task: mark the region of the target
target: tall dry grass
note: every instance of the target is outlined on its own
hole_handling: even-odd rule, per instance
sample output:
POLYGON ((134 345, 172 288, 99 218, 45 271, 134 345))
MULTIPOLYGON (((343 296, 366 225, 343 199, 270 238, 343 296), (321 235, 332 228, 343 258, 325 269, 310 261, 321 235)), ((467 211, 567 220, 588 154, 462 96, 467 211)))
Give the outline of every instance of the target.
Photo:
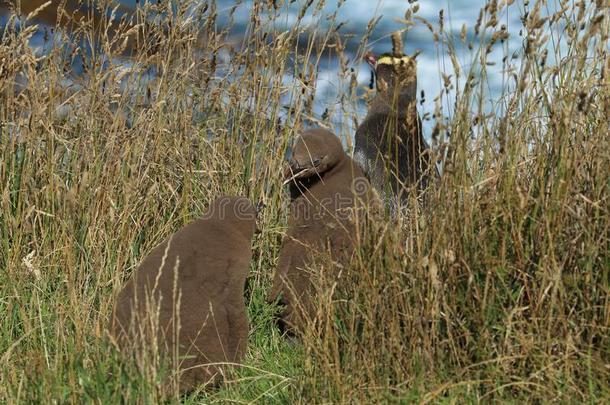
MULTIPOLYGON (((438 124, 440 142, 447 150, 442 180, 432 191, 429 206, 420 211, 416 201, 410 206, 413 214, 392 222, 365 224, 360 228, 361 247, 341 281, 321 279, 319 291, 322 296, 317 317, 305 337, 305 347, 312 360, 306 369, 309 389, 317 389, 337 402, 395 400, 409 392, 423 402, 450 401, 465 397, 470 401, 492 401, 510 398, 530 401, 595 402, 610 398, 610 260, 609 171, 610 165, 608 13, 599 3, 583 3, 572 9, 567 1, 559 13, 543 16, 544 2, 530 4, 523 34, 525 45, 520 67, 506 73, 510 88, 492 111, 485 111, 479 98, 484 96, 488 47, 497 46, 507 33, 497 21, 501 6, 491 1, 481 13, 478 37, 484 42, 477 59, 481 72, 463 72, 455 62, 453 71, 445 74, 446 85, 458 89, 452 113, 438 124), (548 52, 555 52, 556 63, 549 63, 548 52)), ((432 28, 440 46, 455 50, 454 39, 440 27, 432 28)))
MULTIPOLYGON (((80 402, 93 399, 103 402, 154 402, 179 400, 176 390, 160 384, 167 370, 157 362, 121 363, 105 332, 114 294, 143 257, 163 238, 200 214, 218 194, 241 194, 266 203, 246 295, 252 327, 246 365, 218 392, 181 398, 187 401, 319 402, 500 400, 518 397, 525 400, 602 401, 608 398, 610 328, 608 174, 610 168, 608 14, 601 1, 580 3, 546 19, 544 2, 529 3, 520 68, 510 71, 511 55, 506 55, 506 90, 492 112, 485 110, 487 47, 502 47, 507 34, 497 17, 505 2, 489 2, 482 13, 473 46, 476 64, 467 72, 455 59, 456 39, 442 27, 430 25, 440 53, 447 49, 455 71, 445 73, 445 84, 458 90, 455 101, 439 94, 433 143, 442 158, 443 175, 425 208, 413 203, 408 217, 360 224, 360 246, 351 264, 343 269, 341 283, 320 279, 320 314, 301 344, 285 340, 273 326, 274 308, 264 301, 285 225, 286 199, 281 186, 283 155, 291 140, 304 124, 330 124, 312 112, 319 61, 332 53, 340 62, 337 74, 346 88, 336 108, 327 115, 351 124, 358 100, 355 83, 332 17, 329 30, 304 25, 304 16, 320 16, 322 3, 303 4, 298 21, 286 31, 276 28, 283 2, 254 3, 246 33, 239 39, 218 24, 218 10, 213 3, 186 1, 171 9, 167 4, 142 6, 134 20, 143 34, 128 59, 122 57, 131 27, 102 17, 101 25, 76 21, 44 55, 27 46, 34 29, 10 19, 0 41, 0 293, 0 399, 4 402, 80 402)), ((349 125, 334 128, 349 143, 349 125)), ((111 3, 99 2, 101 16, 111 3)), ((321 261, 316 271, 333 265, 321 261)))

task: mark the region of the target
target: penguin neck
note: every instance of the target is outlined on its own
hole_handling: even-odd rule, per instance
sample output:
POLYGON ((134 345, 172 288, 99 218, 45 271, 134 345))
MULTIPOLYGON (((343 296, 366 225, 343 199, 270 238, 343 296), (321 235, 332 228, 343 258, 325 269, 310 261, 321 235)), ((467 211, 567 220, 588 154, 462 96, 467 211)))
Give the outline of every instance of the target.
POLYGON ((371 102, 369 109, 371 115, 377 114, 390 115, 401 117, 410 114, 412 109, 415 108, 415 102, 416 102, 409 91, 402 91, 397 94, 393 94, 387 90, 383 92, 378 92, 371 102))
POLYGON ((332 168, 325 173, 326 176, 332 175, 334 173, 341 171, 345 166, 347 162, 347 160, 344 155, 332 168))
POLYGON ((210 224, 210 228, 215 229, 216 234, 230 234, 233 239, 238 240, 242 243, 247 244, 251 243, 255 228, 255 224, 249 219, 227 218, 220 217, 218 218, 214 218, 210 224))
POLYGON ((255 224, 247 223, 239 223, 241 224, 236 224, 235 228, 240 236, 242 236, 245 241, 250 242, 254 233, 255 229, 255 224))

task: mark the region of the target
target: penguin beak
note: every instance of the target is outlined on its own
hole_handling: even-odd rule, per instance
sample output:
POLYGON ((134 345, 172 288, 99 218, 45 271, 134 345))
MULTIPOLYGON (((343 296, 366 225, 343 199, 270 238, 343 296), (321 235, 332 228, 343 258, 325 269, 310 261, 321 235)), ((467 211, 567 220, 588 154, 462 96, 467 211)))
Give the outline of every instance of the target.
POLYGON ((295 160, 290 160, 284 171, 283 175, 284 183, 285 184, 291 180, 302 170, 299 165, 295 160))
POLYGON ((365 53, 364 58, 365 60, 374 71, 376 68, 377 63, 377 59, 375 55, 371 52, 369 51, 365 53))
POLYGON ((322 162, 323 159, 314 159, 307 165, 301 165, 295 160, 290 160, 289 164, 284 173, 284 180, 283 185, 287 184, 295 179, 307 177, 312 173, 316 173, 318 168, 322 162))
POLYGON ((295 160, 291 159, 288 164, 284 172, 284 181, 282 185, 285 185, 289 183, 293 180, 299 177, 308 167, 303 167, 295 160))

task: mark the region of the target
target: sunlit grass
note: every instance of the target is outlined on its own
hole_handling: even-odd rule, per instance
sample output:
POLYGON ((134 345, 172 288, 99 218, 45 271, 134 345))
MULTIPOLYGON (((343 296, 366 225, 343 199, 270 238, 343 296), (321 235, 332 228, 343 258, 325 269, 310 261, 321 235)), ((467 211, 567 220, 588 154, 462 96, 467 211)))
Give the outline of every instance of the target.
MULTIPOLYGON (((358 235, 360 245, 337 290, 326 288, 331 280, 320 280, 320 310, 314 327, 299 340, 282 337, 272 321, 277 309, 265 301, 285 226, 287 203, 281 177, 285 149, 304 124, 334 125, 312 114, 318 63, 325 52, 341 55, 340 41, 332 29, 305 27, 298 20, 288 32, 270 32, 273 4, 256 3, 248 30, 238 44, 217 26, 217 10, 186 1, 170 13, 166 5, 149 5, 134 21, 106 37, 85 21, 70 26, 71 43, 57 44, 43 57, 27 46, 33 30, 7 23, 0 45, 0 398, 1 402, 157 402, 177 400, 178 394, 160 382, 167 369, 121 362, 106 333, 113 298, 131 272, 157 243, 199 214, 219 194, 240 194, 265 203, 246 292, 251 331, 245 364, 217 391, 192 395, 186 401, 286 403, 402 401, 447 402, 508 400, 602 402, 610 398, 610 217, 608 200, 610 185, 608 14, 600 1, 567 8, 547 20, 542 2, 531 3, 524 33, 524 50, 492 115, 483 101, 488 96, 485 75, 487 45, 501 46, 504 34, 496 16, 503 2, 490 2, 477 30, 488 41, 474 44, 473 74, 456 63, 443 81, 457 93, 448 111, 445 103, 437 103, 433 143, 443 170, 442 178, 423 209, 414 201, 407 217, 363 224, 358 235), (131 27, 144 34, 127 60, 121 39, 131 27), (168 17, 144 24, 157 12, 168 17), (94 39, 94 53, 83 50, 94 39), (71 74, 76 62, 83 74, 71 74)), ((354 122, 357 101, 354 82, 328 117, 354 122)), ((454 49, 459 39, 432 25, 439 49, 454 49)), ((337 74, 349 82, 350 74, 342 58, 337 74)), ((302 11, 302 16, 316 12, 317 1, 302 11)), ((345 138, 350 132, 344 127, 334 129, 345 138)), ((317 271, 332 264, 320 262, 317 271)))

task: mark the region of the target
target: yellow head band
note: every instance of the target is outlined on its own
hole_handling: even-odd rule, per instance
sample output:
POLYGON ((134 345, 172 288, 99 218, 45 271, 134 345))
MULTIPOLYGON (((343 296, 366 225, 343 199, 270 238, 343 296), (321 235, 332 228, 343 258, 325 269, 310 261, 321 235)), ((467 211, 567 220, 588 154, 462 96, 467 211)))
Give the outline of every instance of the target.
POLYGON ((389 65, 393 65, 410 62, 411 58, 411 57, 407 56, 399 57, 388 56, 384 56, 377 60, 377 65, 384 64, 389 65))

